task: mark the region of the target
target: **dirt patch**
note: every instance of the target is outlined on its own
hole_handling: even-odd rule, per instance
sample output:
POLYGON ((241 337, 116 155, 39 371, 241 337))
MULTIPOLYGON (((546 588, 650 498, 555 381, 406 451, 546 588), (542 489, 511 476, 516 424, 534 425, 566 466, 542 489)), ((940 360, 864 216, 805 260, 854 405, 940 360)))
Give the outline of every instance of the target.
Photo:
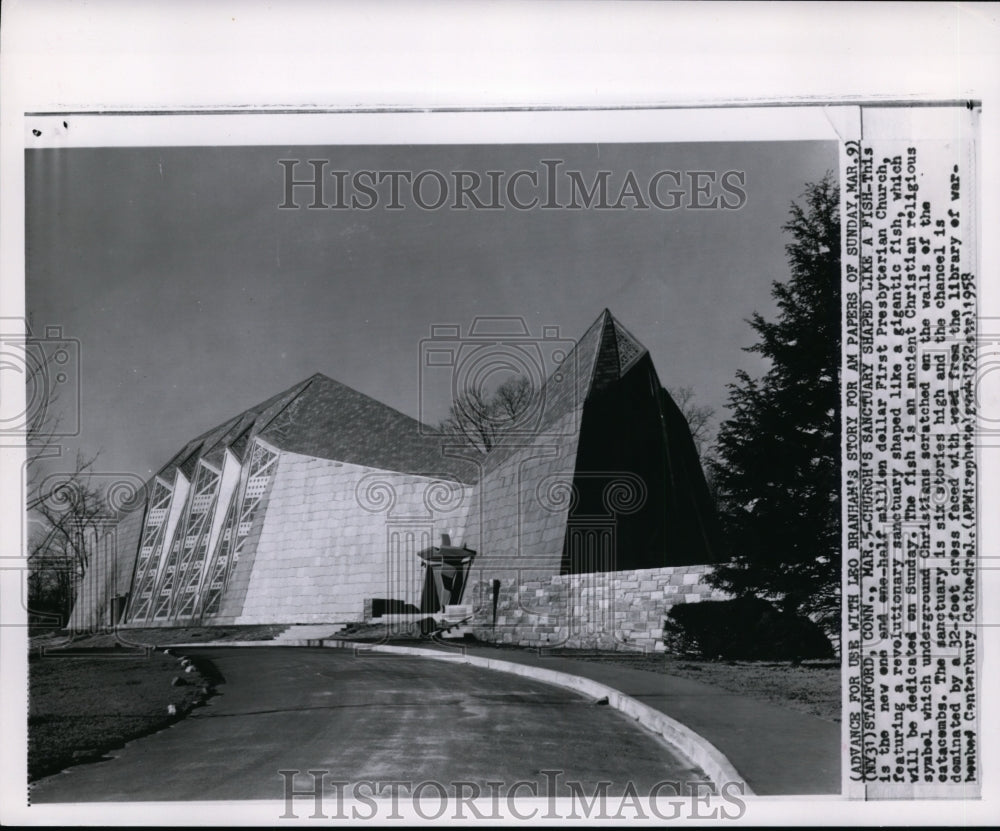
POLYGON ((28 768, 29 782, 54 773, 71 765, 100 759, 109 751, 131 740, 156 731, 183 717, 213 694, 215 685, 223 681, 213 666, 202 658, 191 659, 195 671, 186 672, 177 655, 114 648, 86 651, 75 648, 61 654, 32 655, 29 662, 28 768))
POLYGON ((599 653, 570 650, 553 650, 553 654, 596 662, 617 664, 631 668, 693 679, 730 691, 837 722, 841 721, 841 667, 838 661, 805 661, 797 665, 787 661, 745 661, 723 662, 680 659, 660 654, 599 653))
POLYGON ((259 625, 208 627, 161 627, 141 629, 137 628, 125 628, 87 635, 78 635, 72 638, 52 639, 37 638, 32 640, 32 647, 45 647, 50 644, 62 642, 65 647, 92 649, 103 648, 116 648, 153 647, 165 644, 177 643, 258 641, 271 640, 288 628, 288 624, 263 624, 259 625))
POLYGON ((401 643, 405 644, 415 641, 427 640, 439 627, 430 616, 421 620, 406 622, 396 622, 388 624, 378 623, 351 623, 332 637, 340 640, 356 641, 366 643, 401 643))

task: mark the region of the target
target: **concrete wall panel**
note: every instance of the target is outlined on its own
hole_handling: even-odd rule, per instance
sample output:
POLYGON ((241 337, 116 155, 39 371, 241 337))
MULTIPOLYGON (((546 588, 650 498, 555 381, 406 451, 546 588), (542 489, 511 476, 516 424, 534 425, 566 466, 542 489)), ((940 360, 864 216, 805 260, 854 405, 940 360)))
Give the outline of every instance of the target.
POLYGON ((462 541, 470 488, 459 484, 284 452, 280 457, 268 501, 241 612, 234 622, 239 624, 280 622, 297 623, 362 621, 365 599, 390 598, 418 606, 423 577, 417 550, 439 542, 442 531, 450 531, 455 542, 462 541))

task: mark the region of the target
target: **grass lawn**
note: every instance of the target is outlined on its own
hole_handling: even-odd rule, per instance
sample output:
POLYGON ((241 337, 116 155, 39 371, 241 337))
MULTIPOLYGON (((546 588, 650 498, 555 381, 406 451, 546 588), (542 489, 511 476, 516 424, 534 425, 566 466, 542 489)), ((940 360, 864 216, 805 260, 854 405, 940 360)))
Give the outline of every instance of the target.
POLYGON ((55 636, 32 638, 32 646, 45 647, 58 641, 63 645, 70 645, 74 648, 96 649, 102 648, 157 646, 161 644, 224 641, 270 640, 288 628, 288 624, 262 624, 256 625, 210 627, 160 627, 144 629, 138 628, 126 628, 76 637, 70 642, 67 636, 55 636))
POLYGON ((181 717, 210 693, 210 685, 215 679, 210 671, 185 673, 176 657, 159 652, 122 658, 111 654, 88 655, 79 653, 63 656, 30 656, 29 665, 28 767, 30 781, 59 771, 71 764, 98 759, 106 752, 130 740, 160 729, 181 717), (185 685, 171 686, 174 677, 184 678, 185 685), (176 706, 177 715, 167 714, 170 703, 176 706))
POLYGON ((676 658, 662 654, 633 654, 621 652, 597 653, 567 650, 559 654, 583 660, 616 663, 630 668, 669 674, 701 681, 708 684, 837 722, 841 721, 841 665, 836 660, 806 661, 797 666, 785 661, 705 661, 676 658))

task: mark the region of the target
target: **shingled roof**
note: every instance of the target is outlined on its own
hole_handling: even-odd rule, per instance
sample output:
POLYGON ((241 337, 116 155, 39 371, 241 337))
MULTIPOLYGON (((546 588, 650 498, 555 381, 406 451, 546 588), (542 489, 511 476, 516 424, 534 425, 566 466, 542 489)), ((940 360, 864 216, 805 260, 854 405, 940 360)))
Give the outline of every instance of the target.
POLYGON ((472 483, 476 480, 476 465, 450 456, 447 446, 455 442, 411 417, 322 374, 316 374, 310 378, 302 391, 277 414, 260 434, 263 439, 283 450, 377 468, 472 483))
POLYGON ((199 458, 205 457, 211 461, 221 461, 222 449, 230 442, 234 443, 240 436, 241 432, 252 431, 254 426, 263 427, 273 416, 275 407, 283 407, 298 394, 309 380, 308 379, 228 419, 196 437, 190 441, 155 474, 168 482, 172 479, 174 471, 178 468, 189 479, 199 458))
POLYGON ((376 468, 471 483, 478 477, 475 463, 452 457, 447 446, 454 443, 413 418, 318 372, 288 389, 226 420, 192 440, 157 473, 162 478, 169 479, 178 467, 190 480, 199 457, 218 464, 227 445, 240 457, 252 439, 257 436, 282 450, 376 468))

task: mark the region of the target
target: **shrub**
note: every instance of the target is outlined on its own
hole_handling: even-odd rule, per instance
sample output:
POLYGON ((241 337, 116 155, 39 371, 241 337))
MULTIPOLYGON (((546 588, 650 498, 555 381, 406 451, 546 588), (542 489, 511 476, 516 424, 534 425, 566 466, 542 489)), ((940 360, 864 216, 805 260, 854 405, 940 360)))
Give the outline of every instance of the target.
POLYGON ((773 604, 759 598, 746 597, 727 600, 674 605, 664 622, 664 643, 668 652, 681 656, 736 660, 796 660, 833 657, 834 651, 830 641, 819 626, 803 616, 778 610, 773 604))
POLYGON ((371 618, 380 618, 386 614, 415 614, 421 612, 418 608, 399 599, 383 598, 374 598, 371 602, 371 618))

